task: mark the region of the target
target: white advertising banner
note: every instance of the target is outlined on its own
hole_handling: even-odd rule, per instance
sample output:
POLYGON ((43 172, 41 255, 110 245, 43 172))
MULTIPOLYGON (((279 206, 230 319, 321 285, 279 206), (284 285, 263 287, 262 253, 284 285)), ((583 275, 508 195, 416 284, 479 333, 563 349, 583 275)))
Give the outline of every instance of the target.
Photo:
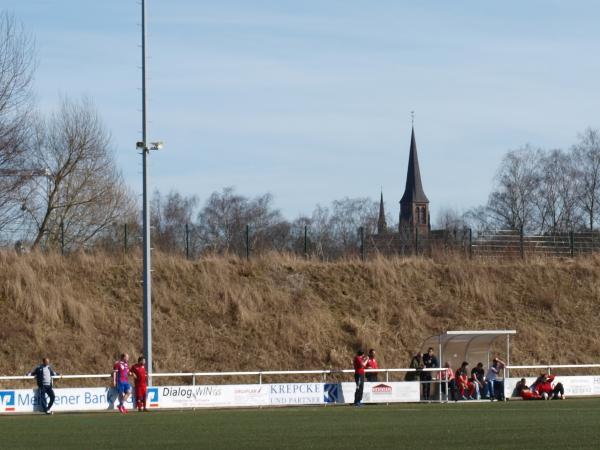
MULTIPOLYGON (((408 402, 418 402, 420 399, 420 382, 366 382, 364 386, 363 395, 363 403, 385 403, 408 402)), ((339 403, 353 403, 356 386, 355 383, 341 383, 343 392, 344 401, 339 403)))
MULTIPOLYGON (((108 410, 115 409, 115 401, 117 397, 116 389, 109 388, 75 388, 67 389, 61 388, 59 389, 54 389, 55 397, 54 405, 52 409, 55 411, 79 411, 108 410)), ((17 390, 0 390, 0 413, 21 412, 30 412, 41 410, 38 389, 19 389, 17 390)), ((131 398, 127 404, 127 408, 132 408, 131 398)))
POLYGON ((287 383, 283 384, 269 384, 269 396, 271 405, 301 405, 322 404, 326 402, 325 397, 325 383, 287 383))
MULTIPOLYGON (((559 382, 562 383, 565 390, 565 397, 578 396, 596 396, 600 395, 600 376, 557 376, 554 380, 554 384, 559 382)), ((517 383, 522 378, 508 378, 505 387, 505 394, 507 398, 515 394, 514 390, 517 383)), ((535 381, 537 377, 525 377, 528 386, 531 386, 535 381)))
POLYGON ((189 408, 212 407, 255 406, 265 406, 269 404, 269 385, 211 385, 189 386, 167 386, 153 387, 148 389, 148 397, 149 405, 153 408, 189 408))
MULTIPOLYGON (((354 401, 355 384, 351 382, 342 383, 291 383, 223 385, 175 386, 156 386, 148 388, 147 406, 151 408, 181 409, 185 408, 222 407, 249 407, 299 405, 348 404, 354 401)), ((107 388, 56 388, 55 392, 56 398, 53 410, 57 412, 66 411, 103 411, 114 410, 117 397, 116 390, 107 388)), ((418 402, 420 398, 419 382, 367 382, 364 387, 363 402, 372 403, 418 402)), ((0 414, 37 411, 41 410, 37 389, 0 389, 0 414)), ((554 381, 563 383, 566 397, 587 396, 600 396, 600 376, 557 376, 554 381)), ((519 378, 508 378, 505 384, 506 395, 510 397, 519 378)), ((536 379, 530 376, 526 381, 530 386, 536 379)), ((125 406, 129 409, 133 408, 131 398, 125 406)))

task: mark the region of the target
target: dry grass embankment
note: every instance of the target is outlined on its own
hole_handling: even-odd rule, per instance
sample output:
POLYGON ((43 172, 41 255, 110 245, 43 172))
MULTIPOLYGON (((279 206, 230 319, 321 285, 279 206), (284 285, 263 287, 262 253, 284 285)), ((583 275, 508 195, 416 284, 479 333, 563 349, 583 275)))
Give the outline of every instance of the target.
MULTIPOLYGON (((407 366, 409 354, 426 336, 449 329, 478 329, 515 328, 519 332, 514 341, 513 361, 521 363, 597 361, 600 350, 600 259, 515 261, 467 260, 458 257, 442 261, 423 259, 376 259, 365 262, 350 260, 325 263, 275 255, 248 261, 220 256, 196 261, 159 254, 153 259, 154 341, 155 371, 323 368, 347 368, 354 348, 362 346, 376 347, 384 366, 407 366)), ((77 254, 68 256, 31 254, 20 256, 10 252, 0 252, 0 374, 19 374, 29 369, 42 355, 49 354, 63 373, 107 372, 118 351, 124 350, 136 355, 141 349, 141 261, 135 254, 127 257, 77 254)))

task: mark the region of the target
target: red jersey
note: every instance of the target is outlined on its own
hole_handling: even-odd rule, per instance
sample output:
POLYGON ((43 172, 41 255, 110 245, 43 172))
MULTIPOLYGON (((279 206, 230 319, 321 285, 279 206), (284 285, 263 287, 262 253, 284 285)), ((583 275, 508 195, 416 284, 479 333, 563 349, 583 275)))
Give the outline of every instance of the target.
POLYGON ((147 374, 145 366, 142 364, 137 363, 131 367, 130 372, 135 375, 135 385, 138 386, 146 386, 147 384, 147 374))
POLYGON ((365 373, 365 368, 363 364, 363 358, 364 357, 356 355, 358 356, 355 356, 353 362, 355 373, 355 374, 360 375, 364 375, 365 373))
POLYGON ((129 372, 129 368, 128 363, 120 360, 116 361, 114 365, 113 370, 116 374, 116 381, 122 383, 126 383, 128 380, 129 372))
POLYGON ((378 364, 375 358, 369 358, 365 367, 367 369, 379 369, 378 364))

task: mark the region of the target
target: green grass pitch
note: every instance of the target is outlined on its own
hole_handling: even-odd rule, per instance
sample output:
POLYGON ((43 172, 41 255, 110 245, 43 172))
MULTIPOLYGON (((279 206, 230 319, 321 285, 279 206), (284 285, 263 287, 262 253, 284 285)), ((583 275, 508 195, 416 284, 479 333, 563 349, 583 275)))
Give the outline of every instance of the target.
POLYGON ((251 449, 378 449, 421 448, 444 449, 600 449, 600 399, 569 399, 564 401, 530 402, 514 401, 505 403, 368 405, 363 408, 344 406, 251 409, 239 410, 156 411, 145 414, 133 412, 123 416, 117 413, 106 413, 0 416, 0 448, 59 448, 64 449, 121 448, 160 449, 164 448, 251 449))

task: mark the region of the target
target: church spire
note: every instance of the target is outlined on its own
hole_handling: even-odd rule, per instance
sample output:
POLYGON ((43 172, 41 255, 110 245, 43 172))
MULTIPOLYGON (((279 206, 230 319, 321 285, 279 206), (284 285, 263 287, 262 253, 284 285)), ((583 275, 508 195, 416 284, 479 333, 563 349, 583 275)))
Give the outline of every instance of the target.
POLYGON ((400 203, 412 203, 416 202, 423 203, 430 203, 424 192, 422 185, 419 166, 414 128, 413 125, 412 130, 407 174, 405 191, 400 203))
POLYGON ((423 190, 418 159, 416 142, 414 128, 413 124, 412 131, 405 191, 400 201, 400 215, 399 226, 400 232, 408 230, 410 232, 427 233, 429 230, 429 201, 423 190))
POLYGON ((384 205, 383 198, 383 194, 381 190, 379 213, 378 225, 377 226, 378 234, 383 234, 387 232, 387 225, 385 217, 384 205))

